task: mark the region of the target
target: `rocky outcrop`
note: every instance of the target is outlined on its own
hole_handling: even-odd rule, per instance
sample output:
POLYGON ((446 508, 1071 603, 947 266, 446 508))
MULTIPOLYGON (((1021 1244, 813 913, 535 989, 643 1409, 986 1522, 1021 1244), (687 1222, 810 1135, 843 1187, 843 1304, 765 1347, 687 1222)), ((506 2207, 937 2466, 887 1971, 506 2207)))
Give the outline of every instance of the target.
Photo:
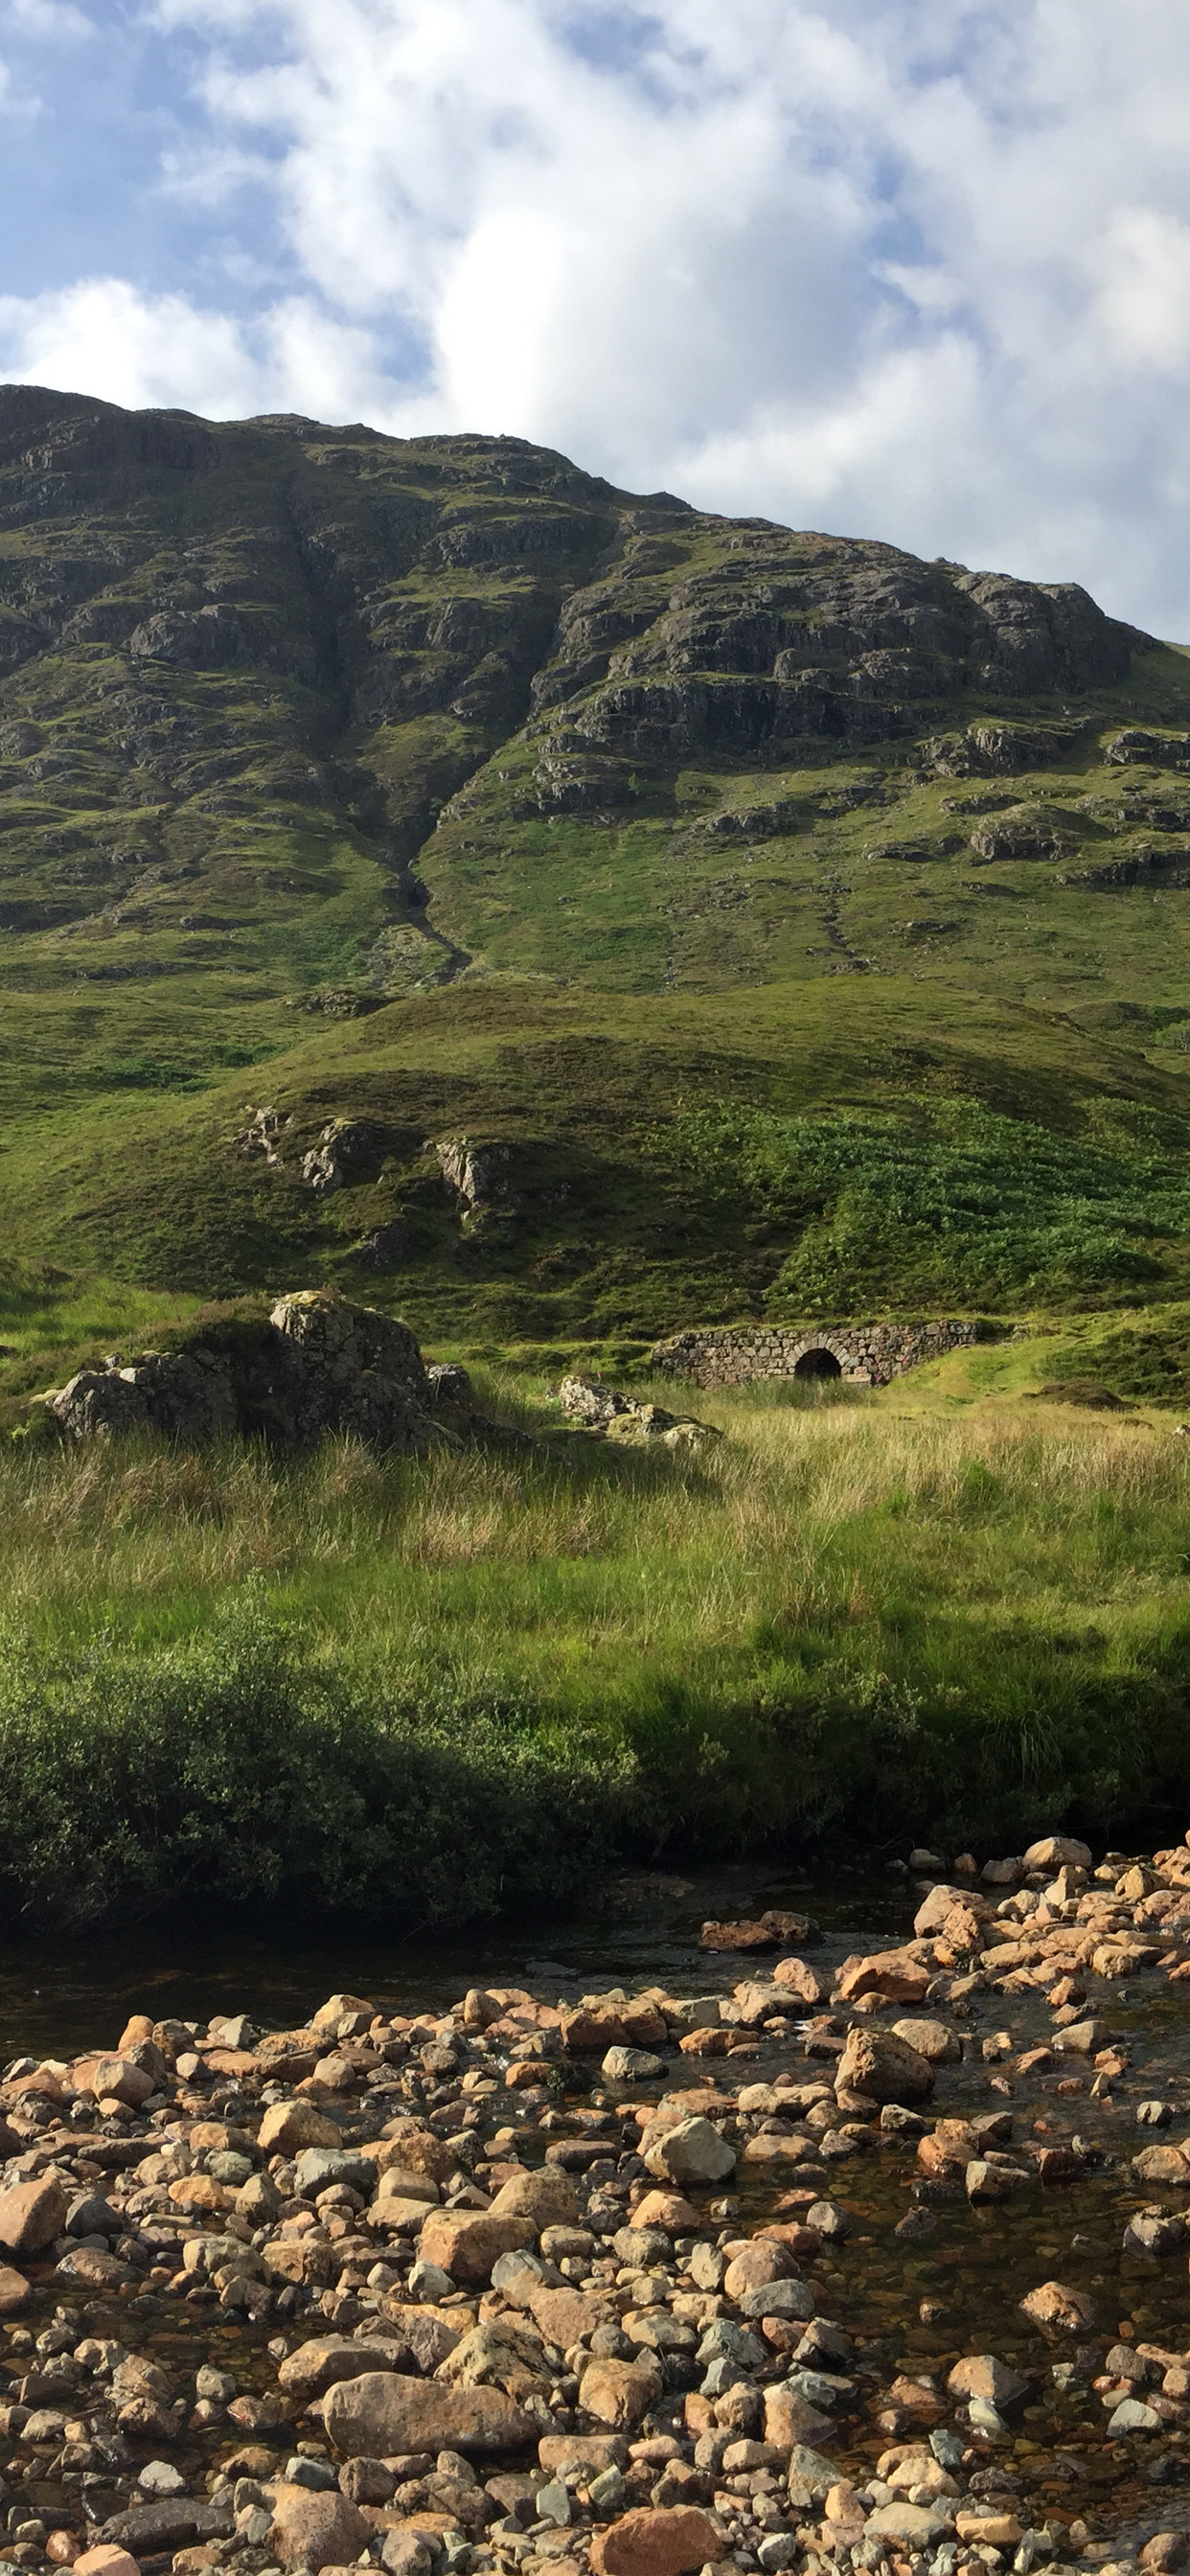
POLYGON ((1047 769, 1062 765, 1081 729, 1076 726, 1039 726, 1022 723, 985 720, 970 725, 964 732, 928 739, 921 747, 922 763, 938 775, 958 778, 1011 775, 1033 769, 1047 769))
MULTIPOLYGON (((575 735, 622 758, 669 760, 699 751, 753 752, 770 741, 812 736, 875 740, 909 730, 923 705, 985 688, 994 698, 1087 691, 1125 677, 1133 648, 1148 641, 1105 615, 1078 585, 1038 585, 946 564, 926 564, 894 547, 758 528, 735 540, 731 557, 685 575, 651 617, 607 582, 569 602, 555 659, 536 685, 539 705, 572 702, 575 735)), ((991 720, 967 734, 953 774, 1028 765, 1025 745, 991 720)), ((546 749, 538 773, 548 773, 552 752, 546 749)))
POLYGON ((1157 766, 1183 769, 1190 766, 1190 734, 1157 734, 1138 728, 1125 728, 1107 744, 1106 759, 1115 766, 1157 766))
POLYGON ((385 1273, 398 1269, 405 1256, 410 1244, 410 1228, 402 1218, 395 1218, 379 1226, 352 1247, 351 1258, 362 1267, 385 1273))
POLYGON ((561 1382, 557 1399, 566 1418, 623 1446, 647 1446, 657 1443, 671 1450, 696 1449, 720 1441, 723 1435, 714 1427, 689 1417, 676 1416, 654 1403, 641 1401, 590 1378, 572 1374, 561 1382))
POLYGON ((435 1441, 490 1435, 520 1442, 526 1435, 506 1430, 477 1411, 466 1371, 454 1364, 427 1368, 413 1333, 402 1323, 318 1289, 281 1298, 267 1322, 215 1347, 144 1355, 127 1366, 114 1359, 80 1372, 46 1401, 64 1437, 77 1441, 147 1429, 190 1445, 236 1434, 261 1437, 283 1447, 309 1446, 328 1433, 352 1435, 379 1449, 422 1455, 435 1441))
POLYGON ((292 1130, 292 1118, 271 1106, 261 1106, 249 1112, 247 1125, 235 1137, 235 1145, 245 1155, 262 1158, 269 1167, 279 1168, 282 1161, 281 1146, 283 1138, 292 1130))
POLYGON ((205 606, 194 613, 167 609, 156 612, 132 631, 128 646, 134 659, 157 660, 192 669, 224 668, 246 657, 247 643, 242 622, 233 607, 222 603, 205 606))
POLYGON ((375 1180, 391 1141, 387 1131, 372 1121, 335 1119, 322 1130, 315 1146, 306 1153, 301 1164, 301 1178, 318 1194, 323 1196, 350 1184, 375 1180))
POLYGON ((880 1324, 781 1328, 747 1327, 685 1332, 658 1343, 650 1354, 650 1367, 661 1374, 687 1380, 703 1387, 734 1385, 766 1378, 839 1378, 856 1385, 878 1385, 953 1348, 967 1346, 987 1336, 989 1328, 970 1321, 938 1320, 900 1325, 880 1324))
POLYGON ((1020 804, 980 822, 969 837, 975 864, 1009 860, 1035 860, 1061 855, 1077 845, 1085 828, 1079 817, 1043 803, 1020 804))
POLYGON ((512 1179, 512 1148, 498 1141, 481 1141, 463 1133, 430 1141, 426 1148, 437 1157, 445 1187, 465 1221, 495 1210, 511 1211, 516 1203, 512 1179))

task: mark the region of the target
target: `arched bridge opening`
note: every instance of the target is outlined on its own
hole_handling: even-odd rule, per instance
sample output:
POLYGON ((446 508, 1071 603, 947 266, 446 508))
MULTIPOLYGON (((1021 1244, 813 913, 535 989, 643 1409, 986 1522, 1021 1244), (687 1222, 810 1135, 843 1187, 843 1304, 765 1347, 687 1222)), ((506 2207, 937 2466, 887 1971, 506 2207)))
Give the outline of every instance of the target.
POLYGON ((824 1346, 815 1346, 803 1352, 794 1365, 793 1376, 800 1380, 817 1380, 840 1379, 843 1373, 841 1362, 832 1350, 824 1346))

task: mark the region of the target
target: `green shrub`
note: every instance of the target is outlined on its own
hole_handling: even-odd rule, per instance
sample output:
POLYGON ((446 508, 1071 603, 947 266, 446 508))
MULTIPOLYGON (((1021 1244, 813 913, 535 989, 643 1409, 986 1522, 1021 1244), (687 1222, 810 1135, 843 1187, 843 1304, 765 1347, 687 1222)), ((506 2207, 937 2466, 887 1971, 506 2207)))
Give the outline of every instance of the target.
POLYGON ((519 1903, 557 1902, 583 1880, 609 1848, 626 1783, 626 1764, 578 1729, 558 1739, 533 1726, 531 1712, 493 1697, 486 1705, 444 1686, 431 1704, 416 1707, 360 1683, 343 1661, 318 1662, 288 1626, 264 1614, 251 1590, 223 1606, 200 1637, 139 1653, 104 1637, 82 1655, 51 1656, 10 1631, 0 1656, 0 1876, 13 1902, 81 1917, 157 1905, 178 1895, 295 1902, 322 1911, 347 1908, 424 1924, 489 1915, 519 1903))
POLYGON ((1084 1141, 993 1112, 975 1101, 918 1099, 893 1112, 857 1111, 796 1118, 722 1102, 682 1114, 664 1145, 666 1160, 697 1178, 706 1202, 721 1218, 786 1228, 797 1236, 768 1301, 782 1311, 853 1311, 875 1297, 891 1296, 903 1310, 914 1301, 967 1305, 1129 1290, 1160 1277, 1162 1246, 1190 1230, 1190 1177, 1183 1159, 1171 1152, 1084 1141))

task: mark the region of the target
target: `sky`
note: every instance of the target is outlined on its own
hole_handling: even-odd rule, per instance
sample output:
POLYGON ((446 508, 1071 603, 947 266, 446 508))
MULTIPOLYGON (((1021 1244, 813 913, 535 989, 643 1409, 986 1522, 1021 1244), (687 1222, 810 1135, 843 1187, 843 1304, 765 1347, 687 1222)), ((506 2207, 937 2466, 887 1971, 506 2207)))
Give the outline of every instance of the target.
POLYGON ((670 489, 705 507, 894 541, 916 551, 1047 580, 1080 580, 1111 610, 1160 634, 1190 640, 1190 8, 1173 0, 661 0, 647 8, 556 0, 0 0, 0 377, 225 418, 281 410, 396 432, 479 430, 532 438, 633 490, 670 489))

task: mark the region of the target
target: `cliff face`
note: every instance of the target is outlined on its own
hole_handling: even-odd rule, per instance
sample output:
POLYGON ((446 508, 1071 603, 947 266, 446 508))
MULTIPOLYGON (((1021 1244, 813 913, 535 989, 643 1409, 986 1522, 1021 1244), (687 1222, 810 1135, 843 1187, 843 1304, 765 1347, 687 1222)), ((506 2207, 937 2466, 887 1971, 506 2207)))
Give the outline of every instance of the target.
MULTIPOLYGON (((218 940, 244 935, 264 900, 273 932, 295 931, 316 970, 320 906, 354 856, 377 870, 374 931, 391 935, 366 965, 362 948, 345 962, 384 985, 436 980, 468 963, 477 926, 454 886, 439 928, 428 842, 444 805, 473 779, 499 823, 502 803, 492 757, 508 747, 531 775, 508 820, 621 810, 664 798, 681 767, 905 743, 974 690, 992 702, 1102 690, 1127 675, 1134 638, 1075 587, 1043 587, 916 561, 896 549, 711 518, 663 495, 643 503, 518 440, 402 440, 287 417, 222 426, 171 413, 128 414, 88 399, 11 386, 0 400, 0 920, 16 934, 86 928, 98 968, 145 970, 162 935, 184 935, 167 966, 218 966, 218 940)), ((327 964, 344 963, 342 924, 335 924, 327 964)))

